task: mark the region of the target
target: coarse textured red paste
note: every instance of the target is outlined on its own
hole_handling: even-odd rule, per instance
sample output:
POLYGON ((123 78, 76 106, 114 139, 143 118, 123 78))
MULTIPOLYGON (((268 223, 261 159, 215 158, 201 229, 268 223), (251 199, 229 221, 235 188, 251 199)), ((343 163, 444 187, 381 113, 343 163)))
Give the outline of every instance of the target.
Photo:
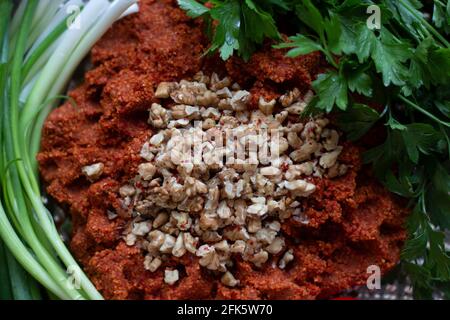
POLYGON ((378 184, 361 166, 359 147, 346 143, 340 162, 350 165, 349 174, 334 180, 316 180, 317 190, 307 201, 306 214, 310 221, 308 226, 289 219, 281 228, 293 249, 295 258, 284 271, 273 267, 270 260, 261 270, 244 261, 237 261, 233 274, 242 282, 238 288, 229 288, 200 267, 195 256, 187 254, 170 262, 181 271, 180 279, 173 287, 163 282, 164 267, 153 274, 143 268, 144 257, 138 248, 126 246, 121 237, 126 218, 108 219, 107 211, 119 208, 118 189, 136 174, 141 146, 152 133, 147 123, 148 109, 153 101, 154 88, 162 81, 177 81, 188 78, 200 70, 221 72, 228 75, 251 91, 255 105, 262 94, 268 101, 281 95, 286 89, 296 87, 307 90, 313 78, 323 66, 320 55, 316 53, 294 59, 284 58, 284 52, 267 47, 254 55, 247 64, 236 57, 225 63, 213 58, 204 58, 202 54, 208 45, 199 22, 191 20, 171 1, 141 0, 140 13, 116 23, 92 50, 93 69, 86 74, 84 83, 69 93, 76 100, 76 106, 66 103, 52 112, 45 124, 42 141, 42 150, 38 157, 41 173, 49 194, 71 214, 73 225, 71 249, 101 293, 108 299, 308 299, 328 297, 343 290, 366 282, 368 265, 379 265, 384 273, 397 263, 405 235, 403 225, 407 211, 402 203, 378 184), (93 184, 82 175, 81 167, 101 161, 105 166, 102 176, 93 184))

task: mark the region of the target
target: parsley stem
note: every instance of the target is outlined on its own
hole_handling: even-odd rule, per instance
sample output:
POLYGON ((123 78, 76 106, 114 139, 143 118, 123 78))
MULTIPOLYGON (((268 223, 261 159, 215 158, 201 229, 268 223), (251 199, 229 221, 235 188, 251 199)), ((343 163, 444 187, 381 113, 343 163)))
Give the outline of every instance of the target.
POLYGON ((398 95, 399 99, 406 103, 408 105, 425 115, 442 125, 447 127, 450 128, 450 123, 448 123, 444 121, 441 120, 429 112, 419 106, 401 95, 398 95))

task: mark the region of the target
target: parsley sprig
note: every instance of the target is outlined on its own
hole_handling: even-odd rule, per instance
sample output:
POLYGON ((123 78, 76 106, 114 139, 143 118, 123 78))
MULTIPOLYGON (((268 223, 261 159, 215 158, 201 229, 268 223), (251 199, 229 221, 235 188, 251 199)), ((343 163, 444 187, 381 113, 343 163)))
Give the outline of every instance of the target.
POLYGON ((219 51, 221 57, 225 60, 232 56, 235 51, 246 60, 250 58, 256 47, 262 43, 265 38, 269 38, 279 40, 280 36, 275 22, 274 15, 278 12, 284 12, 290 8, 284 0, 266 0, 262 1, 252 0, 228 0, 222 1, 214 0, 210 1, 178 0, 180 7, 185 10, 189 16, 194 18, 201 17, 205 19, 207 27, 207 32, 212 35, 212 42, 208 52, 212 52, 219 51), (217 21, 217 25, 213 25, 212 20, 217 21), (209 7, 205 6, 204 3, 210 3, 209 7))
MULTIPOLYGON (((331 28, 336 34, 328 42, 329 50, 320 40, 321 51, 328 50, 326 57, 334 67, 313 82, 317 96, 310 108, 310 112, 314 109, 329 112, 338 110, 339 123, 350 139, 356 140, 366 133, 375 123, 384 123, 386 127, 386 141, 368 152, 363 156, 366 163, 371 163, 375 174, 390 191, 411 199, 413 212, 408 221, 409 238, 402 253, 403 267, 410 275, 415 285, 415 295, 422 298, 430 298, 435 287, 449 293, 450 269, 450 258, 445 248, 443 231, 450 229, 450 164, 449 160, 450 110, 449 88, 450 80, 450 46, 444 35, 447 31, 443 23, 433 26, 423 18, 421 2, 405 0, 393 1, 376 1, 382 10, 383 24, 381 30, 370 30, 366 24, 367 16, 366 9, 373 1, 321 1, 321 23, 326 31, 330 21, 336 21, 331 28), (354 101, 355 93, 386 107, 380 115, 368 106, 354 101), (334 55, 340 55, 339 66, 335 65, 334 55)), ((322 38, 316 27, 300 16, 309 12, 302 7, 319 8, 318 4, 308 0, 295 7, 301 21, 322 38)), ((305 45, 295 36, 288 42, 277 46, 281 48, 291 47, 290 53, 305 45)), ((314 39, 308 36, 306 41, 314 39)))
POLYGON ((247 60, 265 38, 280 40, 278 26, 285 23, 287 15, 297 34, 274 47, 282 49, 288 48, 287 56, 294 57, 320 50, 331 66, 327 72, 318 76, 312 85, 317 95, 306 112, 335 112, 340 126, 351 140, 358 140, 376 124, 386 126, 386 137, 384 142, 364 154, 364 162, 372 165, 374 173, 389 190, 410 200, 412 212, 408 220, 409 238, 403 251, 401 267, 413 280, 416 297, 431 298, 433 290, 438 288, 450 298, 450 257, 444 243, 444 231, 450 228, 450 46, 448 38, 450 33, 450 0, 423 1, 415 0, 381 0, 377 1, 359 0, 233 0, 211 1, 178 0, 179 4, 192 17, 203 17, 213 40, 208 52, 219 51, 221 57, 225 60, 235 53, 247 60), (381 10, 382 28, 371 30, 366 23, 368 18, 367 7, 376 4, 381 10), (385 108, 380 113, 360 101, 371 101, 385 108))

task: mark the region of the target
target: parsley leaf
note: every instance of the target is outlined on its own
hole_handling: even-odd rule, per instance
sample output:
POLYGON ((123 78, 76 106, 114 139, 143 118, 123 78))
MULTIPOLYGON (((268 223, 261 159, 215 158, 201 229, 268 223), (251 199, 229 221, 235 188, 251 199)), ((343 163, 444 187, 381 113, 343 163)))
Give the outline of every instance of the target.
POLYGON ((441 138, 440 134, 431 125, 422 123, 412 123, 414 124, 405 125, 405 129, 400 131, 403 138, 406 149, 407 152, 411 161, 417 164, 419 160, 419 152, 428 155, 432 152, 436 150, 436 146, 438 142, 441 138))
POLYGON ((193 0, 177 0, 180 7, 186 11, 188 15, 195 18, 202 17, 206 20, 213 20, 217 21, 217 25, 212 24, 209 28, 209 33, 213 35, 211 46, 206 53, 213 53, 218 50, 223 61, 228 59, 236 52, 247 61, 258 45, 262 44, 266 38, 279 39, 280 37, 275 21, 272 15, 276 8, 283 9, 289 8, 287 2, 279 0, 263 1, 258 1, 248 0, 242 1, 238 0, 212 1, 213 6, 210 10, 205 6, 197 1, 193 0))
POLYGON ((363 162, 367 164, 372 163, 375 176, 377 176, 381 182, 386 184, 386 178, 389 172, 392 170, 393 164, 400 159, 403 153, 404 149, 403 141, 399 130, 389 130, 387 133, 387 137, 384 143, 369 150, 363 153, 363 162))
MULTIPOLYGON (((357 55, 360 63, 365 62, 371 55, 374 51, 376 47, 378 42, 379 42, 374 32, 368 28, 367 28, 365 24, 360 24, 356 26, 356 31, 357 36, 356 41, 357 45, 355 47, 353 52, 357 55)), ((375 59, 378 57, 374 56, 372 57, 375 59)))
MULTIPOLYGON (((428 37, 428 38, 421 42, 414 51, 414 52, 411 58, 409 69, 409 75, 408 82, 409 86, 416 89, 423 86, 429 87, 431 81, 431 77, 428 66, 429 62, 429 51, 433 41, 432 37, 428 37)), ((413 90, 408 87, 408 90, 405 94, 409 96, 413 90)))
POLYGON ((314 5, 310 0, 305 0, 300 3, 298 3, 296 7, 296 11, 297 15, 300 19, 303 22, 317 33, 322 40, 325 36, 325 27, 323 23, 323 18, 320 12, 314 5))
POLYGON ((434 4, 432 20, 436 27, 443 29, 445 33, 449 34, 450 32, 450 1, 447 0, 445 5, 445 1, 438 0, 434 0, 434 4))
POLYGON ((372 78, 367 72, 368 66, 364 64, 358 64, 353 61, 343 61, 341 64, 342 71, 348 82, 348 87, 351 92, 356 92, 363 95, 368 96, 372 96, 373 92, 373 85, 372 78))
POLYGON ((306 24, 310 28, 315 31, 319 38, 322 49, 321 51, 324 53, 327 58, 328 62, 337 67, 332 54, 340 54, 342 51, 340 40, 341 36, 341 25, 338 16, 332 12, 328 13, 329 17, 327 18, 323 17, 317 7, 313 4, 311 0, 306 0, 296 5, 296 13, 300 20, 306 24))
POLYGON ((380 116, 377 111, 370 107, 366 105, 362 104, 354 104, 346 112, 339 114, 337 119, 337 123, 341 130, 347 133, 347 138, 353 141, 357 140, 367 133, 374 123, 378 120, 380 116))
POLYGON ((347 107, 348 102, 347 83, 346 79, 340 75, 335 71, 331 71, 326 74, 320 74, 317 78, 313 83, 313 87, 315 91, 319 98, 316 103, 314 107, 320 109, 330 112, 333 108, 335 104, 344 111, 347 107))
POLYGON ((184 10, 185 10, 187 15, 193 18, 196 18, 201 16, 207 13, 209 10, 208 8, 194 0, 177 0, 179 6, 184 10))
POLYGON ((385 86, 389 86, 390 84, 401 85, 405 84, 405 79, 407 75, 407 69, 402 63, 409 59, 411 54, 409 48, 408 42, 399 42, 395 40, 393 36, 389 31, 382 29, 379 41, 376 41, 371 55, 376 67, 377 71, 381 73, 383 77, 383 82, 385 86))
POLYGON ((445 247, 445 241, 444 243, 445 236, 443 232, 432 230, 430 226, 429 235, 429 259, 428 261, 429 267, 433 275, 441 281, 450 281, 450 258, 446 252, 445 247))
POLYGON ((212 18, 219 21, 219 23, 216 29, 212 44, 209 50, 210 52, 219 49, 221 58, 225 60, 232 56, 234 50, 238 50, 240 48, 239 44, 240 24, 240 6, 238 1, 234 0, 215 6, 210 12, 212 18))
POLYGON ((294 48, 290 50, 285 54, 289 57, 295 57, 301 55, 305 55, 315 51, 324 51, 320 44, 313 40, 302 35, 298 34, 295 36, 289 37, 290 42, 282 43, 274 46, 274 48, 294 48))
POLYGON ((424 29, 420 20, 417 19, 417 17, 421 17, 422 13, 419 11, 423 6, 421 2, 417 0, 402 0, 402 2, 395 0, 386 0, 385 3, 390 12, 393 16, 394 19, 398 21, 400 26, 401 26, 408 32, 413 35, 416 40, 422 40, 423 36, 423 31, 424 29))
MULTIPOLYGON (((361 46, 360 37, 362 32, 370 31, 367 27, 364 19, 359 19, 353 15, 353 11, 349 12, 342 13, 338 13, 338 17, 341 25, 341 33, 340 44, 343 52, 348 55, 356 53, 361 46)), ((363 40, 366 37, 362 37, 363 40)), ((369 55, 367 53, 366 57, 369 55)), ((362 59, 359 60, 362 61, 362 59)))
MULTIPOLYGON (((401 255, 402 259, 409 260, 414 260, 420 258, 426 254, 426 249, 428 242, 428 236, 424 230, 420 229, 408 240, 403 250, 401 255)), ((417 214, 422 215, 421 211, 417 214)), ((411 231, 413 232, 416 230, 414 229, 411 231)))
POLYGON ((450 230, 450 216, 448 211, 450 207, 450 176, 449 174, 450 170, 446 170, 444 166, 437 162, 428 164, 432 169, 429 173, 432 179, 432 186, 426 194, 427 196, 427 205, 432 213, 431 217, 432 221, 436 224, 444 227, 450 230))
POLYGON ((328 19, 324 19, 324 23, 325 31, 327 39, 327 44, 330 51, 334 54, 341 54, 342 50, 340 41, 342 29, 341 31, 341 25, 339 19, 337 15, 330 12, 330 14, 329 12, 330 18, 328 19))
POLYGON ((251 0, 245 0, 246 5, 241 5, 243 17, 243 21, 245 21, 245 32, 246 36, 251 34, 251 38, 257 43, 262 43, 266 37, 276 39, 280 37, 274 20, 272 16, 268 13, 257 7, 255 3, 251 0))
POLYGON ((450 85, 450 49, 446 48, 436 48, 429 53, 429 64, 428 64, 431 77, 433 84, 438 85, 436 84, 441 84, 450 85))

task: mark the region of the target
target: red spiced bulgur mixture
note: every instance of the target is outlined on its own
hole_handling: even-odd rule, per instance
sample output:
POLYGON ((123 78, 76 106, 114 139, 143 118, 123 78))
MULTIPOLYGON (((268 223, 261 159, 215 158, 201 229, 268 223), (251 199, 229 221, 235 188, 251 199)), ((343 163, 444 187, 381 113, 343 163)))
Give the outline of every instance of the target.
POLYGON ((108 213, 121 211, 120 188, 136 176, 142 160, 140 153, 142 146, 152 135, 147 122, 150 105, 161 102, 153 96, 159 83, 191 78, 200 70, 228 75, 251 93, 250 105, 256 109, 261 96, 267 101, 278 98, 288 90, 297 87, 303 92, 307 91, 313 78, 324 65, 318 53, 294 59, 283 57, 284 52, 267 48, 255 54, 247 64, 236 58, 224 63, 217 60, 202 58, 207 42, 198 23, 188 18, 176 6, 175 1, 140 1, 141 12, 118 23, 102 38, 92 51, 93 69, 86 74, 85 82, 70 93, 77 103, 77 107, 67 103, 53 111, 45 125, 39 162, 43 179, 48 185, 48 193, 71 213, 73 224, 71 249, 104 297, 108 299, 303 299, 324 298, 356 285, 364 284, 367 278, 367 266, 376 264, 385 272, 396 265, 405 235, 403 227, 406 211, 403 205, 361 169, 360 148, 345 141, 339 161, 350 168, 344 176, 333 179, 314 179, 316 191, 302 200, 308 225, 290 218, 282 223, 281 232, 293 249, 294 259, 283 269, 272 267, 273 263, 269 260, 261 267, 237 258, 233 267, 233 276, 239 280, 239 286, 232 288, 221 283, 220 279, 198 264, 199 258, 192 254, 171 258, 167 265, 180 271, 179 279, 173 286, 164 282, 164 267, 152 273, 143 267, 145 254, 136 246, 127 246, 123 239, 123 232, 130 219, 125 214, 111 220, 108 213), (97 163, 102 163, 98 177, 88 180, 82 169, 97 163))

